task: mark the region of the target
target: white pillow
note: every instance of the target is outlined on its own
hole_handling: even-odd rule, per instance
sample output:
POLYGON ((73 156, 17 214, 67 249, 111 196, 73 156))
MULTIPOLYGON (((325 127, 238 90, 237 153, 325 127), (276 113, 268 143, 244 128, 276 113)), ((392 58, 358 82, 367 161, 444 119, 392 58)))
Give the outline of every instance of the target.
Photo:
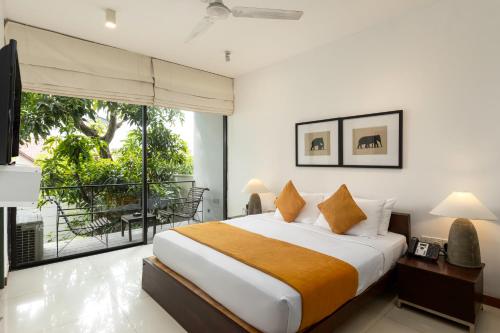
MULTIPOLYGON (((373 200, 357 198, 353 198, 357 204, 367 217, 367 219, 362 221, 354 226, 345 233, 351 235, 359 236, 376 237, 378 233, 378 229, 382 218, 383 210, 386 200, 373 200)), ((314 225, 324 228, 328 230, 331 230, 330 226, 322 214, 320 214, 314 225)))
POLYGON ((330 227, 328 223, 324 217, 324 215, 320 212, 319 216, 313 224, 314 225, 328 230, 333 232, 330 227))
POLYGON ((365 214, 367 217, 367 219, 362 221, 354 226, 345 233, 351 235, 359 236, 376 237, 378 234, 379 226, 382 219, 384 206, 386 201, 384 200, 372 200, 368 199, 354 198, 354 199, 359 207, 365 214))
MULTIPOLYGON (((295 222, 299 222, 303 223, 314 224, 320 214, 319 208, 318 210, 317 205, 323 201, 324 197, 322 193, 300 193, 301 197, 303 198, 306 203, 295 220, 295 222)), ((274 217, 277 219, 283 220, 282 216, 278 209, 276 209, 274 217)))
POLYGON ((259 193, 260 201, 261 199, 262 213, 267 212, 274 211, 276 208, 275 204, 276 196, 273 192, 269 192, 267 193, 259 193))
POLYGON ((396 199, 387 199, 384 206, 381 220, 378 231, 378 234, 383 235, 387 235, 392 211, 396 203, 396 199))

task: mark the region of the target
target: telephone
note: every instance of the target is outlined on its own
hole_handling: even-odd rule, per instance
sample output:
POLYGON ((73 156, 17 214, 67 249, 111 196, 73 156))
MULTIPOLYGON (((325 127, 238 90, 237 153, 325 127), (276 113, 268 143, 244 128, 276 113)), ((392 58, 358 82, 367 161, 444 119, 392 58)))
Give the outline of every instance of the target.
POLYGON ((408 253, 410 255, 417 256, 436 261, 438 260, 441 249, 440 245, 431 243, 421 242, 416 237, 412 237, 409 244, 408 253))

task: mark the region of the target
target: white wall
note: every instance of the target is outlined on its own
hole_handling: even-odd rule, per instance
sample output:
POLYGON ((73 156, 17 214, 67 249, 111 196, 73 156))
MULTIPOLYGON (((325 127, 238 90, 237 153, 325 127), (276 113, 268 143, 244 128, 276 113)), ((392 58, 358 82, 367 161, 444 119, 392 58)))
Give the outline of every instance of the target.
POLYGON ((208 187, 211 191, 205 192, 204 201, 204 220, 221 220, 223 217, 223 170, 223 120, 222 116, 206 113, 194 112, 194 145, 193 158, 194 178, 196 182, 196 186, 203 187, 208 187))
MULTIPOLYGON (((476 194, 496 215, 500 217, 500 149, 499 145, 500 105, 500 1, 442 0, 431 7, 427 7, 346 38, 338 43, 325 46, 256 72, 237 78, 235 91, 236 111, 229 119, 229 180, 229 215, 239 214, 247 199, 240 191, 249 178, 258 177, 277 193, 289 178, 303 191, 332 191, 345 182, 356 195, 381 198, 398 197, 397 211, 411 212, 413 233, 447 237, 451 219, 437 219, 427 213, 453 190, 468 190, 476 194), (294 123, 303 121, 384 111, 404 108, 404 170, 390 170, 322 168, 296 168, 294 161, 294 123)), ((496 222, 475 222, 479 234, 483 260, 486 264, 485 279, 485 293, 500 298, 500 267, 498 259, 500 248, 500 225, 496 222)))

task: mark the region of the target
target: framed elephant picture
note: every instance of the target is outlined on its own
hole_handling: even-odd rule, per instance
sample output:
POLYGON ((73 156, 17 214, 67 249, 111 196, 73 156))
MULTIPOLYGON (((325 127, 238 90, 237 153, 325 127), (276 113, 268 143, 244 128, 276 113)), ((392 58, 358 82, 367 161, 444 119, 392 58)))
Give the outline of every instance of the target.
POLYGON ((382 168, 402 168, 403 156, 402 140, 403 118, 403 112, 399 110, 386 112, 356 116, 342 118, 341 122, 342 140, 342 166, 347 167, 382 168))
POLYGON ((341 148, 340 142, 341 136, 341 129, 339 119, 328 119, 299 123, 295 124, 295 140, 296 166, 318 166, 331 167, 340 166, 341 162, 340 154, 341 148))

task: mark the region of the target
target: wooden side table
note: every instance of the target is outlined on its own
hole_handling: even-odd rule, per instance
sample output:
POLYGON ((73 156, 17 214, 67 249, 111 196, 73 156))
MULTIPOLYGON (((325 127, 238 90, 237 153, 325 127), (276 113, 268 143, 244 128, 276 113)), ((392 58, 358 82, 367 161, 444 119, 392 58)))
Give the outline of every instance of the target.
MULTIPOLYGON (((121 233, 122 237, 124 236, 125 224, 128 224, 129 241, 131 242, 132 240, 132 223, 141 222, 142 222, 142 215, 136 216, 132 214, 127 214, 129 215, 125 215, 121 216, 121 233)), ((152 221, 153 225, 153 236, 155 235, 156 231, 156 216, 148 213, 147 215, 148 225, 147 227, 149 227, 149 222, 152 221)))
POLYGON ((411 257, 402 257, 397 264, 397 289, 398 295, 397 306, 404 304, 429 312, 459 323, 468 326, 471 333, 475 331, 478 311, 482 308, 483 276, 484 264, 479 268, 470 269, 451 265, 441 256, 437 262, 411 257))

